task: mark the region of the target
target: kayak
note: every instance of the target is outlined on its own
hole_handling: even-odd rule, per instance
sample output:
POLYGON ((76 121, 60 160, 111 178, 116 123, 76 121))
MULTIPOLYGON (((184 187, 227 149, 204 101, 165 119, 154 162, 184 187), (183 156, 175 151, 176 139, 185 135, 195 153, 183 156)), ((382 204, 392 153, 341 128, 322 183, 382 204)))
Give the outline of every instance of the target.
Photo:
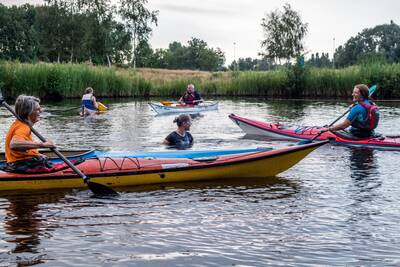
POLYGON ((149 103, 149 106, 159 115, 177 113, 197 113, 206 111, 217 110, 218 108, 218 102, 204 102, 197 105, 178 104, 164 101, 163 101, 159 103, 149 103))
POLYGON ((98 111, 107 111, 108 109, 103 103, 99 102, 97 102, 98 106, 98 108, 97 106, 98 111))
MULTIPOLYGON (((238 178, 244 179, 269 177, 274 176, 290 168, 304 158, 315 149, 327 143, 329 141, 319 141, 313 143, 288 147, 279 149, 268 150, 203 158, 138 158, 124 157, 112 158, 108 157, 100 158, 91 158, 75 165, 94 182, 112 187, 190 181, 225 179, 238 178)), ((32 190, 62 188, 76 188, 87 187, 82 179, 70 168, 51 173, 33 174, 20 174, 0 171, 0 190, 32 190)))
MULTIPOLYGON (((124 157, 133 158, 189 158, 193 159, 198 158, 204 158, 225 155, 255 152, 260 151, 270 150, 273 148, 267 147, 258 147, 260 148, 238 149, 216 150, 184 150, 162 151, 149 152, 143 151, 111 151, 89 150, 61 150, 60 152, 65 156, 71 161, 82 161, 86 159, 95 158, 103 158, 107 157, 112 158, 124 157)), ((49 150, 38 151, 49 158, 50 162, 55 163, 59 163, 63 161, 53 152, 49 150)), ((0 156, 0 169, 5 166, 5 153, 1 151, 0 156)))
MULTIPOLYGON (((266 137, 271 139, 288 140, 297 141, 313 139, 319 132, 322 127, 316 126, 306 127, 308 126, 290 126, 277 123, 273 123, 263 122, 245 118, 232 114, 228 117, 243 130, 246 134, 250 135, 266 137)), ((315 139, 320 140, 330 140, 332 144, 349 146, 387 150, 400 150, 400 136, 384 136, 378 134, 372 137, 366 138, 358 138, 345 131, 341 131, 333 132, 329 131, 323 133, 315 139)))

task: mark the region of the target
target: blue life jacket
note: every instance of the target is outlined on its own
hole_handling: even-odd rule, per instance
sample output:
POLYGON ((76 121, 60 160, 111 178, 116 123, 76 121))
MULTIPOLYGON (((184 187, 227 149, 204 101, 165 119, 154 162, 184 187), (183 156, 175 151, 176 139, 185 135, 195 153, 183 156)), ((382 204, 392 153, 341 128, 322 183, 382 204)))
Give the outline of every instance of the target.
POLYGON ((94 102, 92 100, 93 94, 85 94, 84 96, 83 94, 82 100, 81 102, 83 106, 87 109, 92 110, 97 110, 95 106, 94 107, 94 102))

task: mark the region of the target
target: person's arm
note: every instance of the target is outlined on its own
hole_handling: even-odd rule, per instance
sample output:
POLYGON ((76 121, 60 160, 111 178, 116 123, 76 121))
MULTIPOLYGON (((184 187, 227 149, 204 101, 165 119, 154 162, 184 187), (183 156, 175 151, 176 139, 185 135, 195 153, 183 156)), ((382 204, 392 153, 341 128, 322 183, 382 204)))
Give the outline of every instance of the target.
POLYGON ((197 91, 195 92, 195 96, 196 100, 195 98, 194 103, 200 103, 204 101, 199 93, 197 91))
POLYGON ((346 118, 343 122, 333 126, 329 127, 328 128, 329 131, 335 131, 342 130, 350 126, 351 124, 351 122, 347 119, 346 118))
POLYGON ((200 103, 204 102, 204 101, 201 97, 200 99, 195 101, 198 103, 200 103))
POLYGON ((166 139, 164 139, 163 142, 164 145, 170 145, 170 142, 166 139))
POLYGON ((10 148, 13 150, 22 151, 26 151, 31 149, 46 148, 56 148, 56 147, 53 142, 49 141, 44 142, 38 141, 29 141, 17 138, 13 138, 10 143, 10 148))
POLYGON ((171 133, 164 139, 163 144, 166 145, 170 145, 172 144, 172 140, 173 136, 172 138, 173 133, 171 133))
POLYGON ((190 145, 193 145, 194 141, 194 139, 192 135, 190 134, 192 133, 187 132, 187 134, 189 134, 190 145))
POLYGON ((92 101, 95 108, 98 109, 98 106, 95 96, 92 96, 92 101))
POLYGON ((351 122, 347 119, 346 118, 343 122, 333 126, 321 128, 320 131, 320 132, 333 131, 337 131, 342 130, 350 126, 351 124, 351 122))
POLYGON ((184 98, 185 94, 183 95, 182 95, 178 102, 178 103, 183 104, 184 102, 184 98))

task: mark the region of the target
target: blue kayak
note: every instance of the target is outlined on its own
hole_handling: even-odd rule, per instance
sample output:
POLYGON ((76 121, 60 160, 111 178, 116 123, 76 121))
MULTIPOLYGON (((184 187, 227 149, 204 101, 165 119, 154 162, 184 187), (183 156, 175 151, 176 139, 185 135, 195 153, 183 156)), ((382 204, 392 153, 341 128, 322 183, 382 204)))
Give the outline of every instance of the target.
MULTIPOLYGON (((198 160, 204 160, 213 159, 219 156, 226 155, 236 154, 257 152, 261 151, 272 150, 272 148, 252 148, 248 149, 241 149, 219 150, 184 150, 162 151, 147 152, 139 151, 111 151, 89 150, 69 150, 59 151, 70 160, 84 160, 92 158, 103 158, 107 157, 114 158, 124 158, 122 157, 131 158, 186 158, 198 160)), ((40 153, 45 155, 49 157, 51 162, 56 163, 63 162, 53 152, 49 151, 40 151, 40 153)), ((0 153, 0 169, 4 167, 5 161, 4 153, 0 153)))

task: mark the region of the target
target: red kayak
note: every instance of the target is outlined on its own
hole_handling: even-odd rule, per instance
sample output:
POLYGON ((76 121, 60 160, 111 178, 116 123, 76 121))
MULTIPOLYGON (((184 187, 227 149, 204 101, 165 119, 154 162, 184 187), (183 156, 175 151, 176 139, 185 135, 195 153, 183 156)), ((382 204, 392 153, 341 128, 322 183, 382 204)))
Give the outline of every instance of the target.
MULTIPOLYGON (((298 141, 305 140, 310 140, 317 135, 322 127, 316 126, 309 127, 305 126, 289 126, 278 123, 271 123, 258 121, 245 118, 232 114, 228 117, 234 122, 248 135, 261 136, 273 139, 298 141)), ((334 144, 356 147, 374 148, 388 150, 400 150, 400 136, 385 136, 381 135, 367 138, 357 138, 345 131, 329 132, 323 133, 315 139, 320 140, 329 140, 334 144)))

